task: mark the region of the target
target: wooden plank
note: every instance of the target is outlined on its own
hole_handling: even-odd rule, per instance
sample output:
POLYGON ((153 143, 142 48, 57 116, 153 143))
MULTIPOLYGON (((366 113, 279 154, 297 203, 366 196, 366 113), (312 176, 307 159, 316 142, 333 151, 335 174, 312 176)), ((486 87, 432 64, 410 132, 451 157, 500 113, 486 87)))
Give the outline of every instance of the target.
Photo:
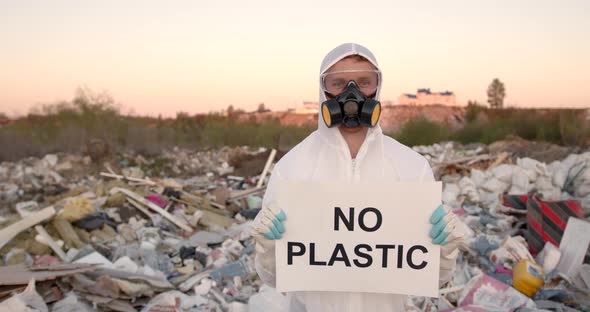
POLYGON ((5 298, 3 297, 11 296, 18 292, 22 292, 26 287, 25 285, 14 285, 10 286, 0 286, 0 299, 5 298))
MULTIPOLYGON (((203 197, 183 191, 181 191, 181 199, 189 202, 193 204, 193 205, 202 204, 205 200, 203 197)), ((219 204, 209 200, 209 204, 214 207, 223 210, 227 208, 223 205, 219 204)))
POLYGON ((276 155, 277 151, 276 149, 272 149, 272 150, 268 158, 264 168, 261 175, 260 176, 258 182, 256 186, 258 188, 262 187, 263 184, 266 176, 271 165, 276 155))
MULTIPOLYGON (((62 261, 66 261, 66 255, 61 248, 53 239, 41 225, 37 225, 34 227, 37 232, 45 241, 54 252, 62 261)), ((24 218, 22 211, 18 211, 19 215, 24 218)))
POLYGON ((176 225, 180 228, 188 232, 193 232, 193 228, 188 225, 157 205, 137 194, 129 190, 117 187, 114 187, 110 192, 112 193, 121 192, 143 205, 158 213, 176 225))
POLYGON ((266 187, 262 186, 263 187, 257 187, 233 193, 228 199, 228 201, 238 200, 244 198, 248 197, 248 196, 260 193, 265 191, 266 187))
POLYGON ((17 265, 5 266, 0 267, 0 286, 9 285, 26 285, 31 279, 35 279, 35 281, 39 281, 52 280, 58 277, 63 276, 92 271, 96 270, 96 265, 92 264, 78 264, 74 265, 70 264, 63 265, 57 264, 52 265, 43 269, 43 267, 35 268, 28 268, 22 264, 17 265))
POLYGON ((488 168, 487 170, 490 170, 496 167, 506 160, 510 155, 510 153, 506 152, 502 152, 496 159, 488 168))
POLYGON ((121 279, 136 282, 143 282, 147 283, 156 288, 161 289, 173 289, 174 287, 168 280, 142 274, 138 273, 135 273, 102 267, 87 274, 92 277, 96 277, 97 278, 101 276, 106 275, 113 278, 121 279))
POLYGON ((127 197, 126 200, 133 206, 139 210, 147 216, 153 221, 154 219, 154 215, 151 213, 139 203, 133 199, 129 197, 127 197))
POLYGON ((54 208, 51 206, 41 210, 37 212, 32 213, 24 218, 0 230, 0 248, 1 248, 21 232, 32 227, 37 224, 42 222, 54 216, 56 212, 54 208))
POLYGON ((45 240, 49 246, 62 261, 66 262, 67 258, 66 254, 64 252, 61 248, 53 239, 41 225, 36 225, 35 228, 36 230, 39 234, 45 240))
POLYGON ((152 181, 148 179, 144 179, 129 177, 113 173, 109 173, 101 172, 100 175, 104 177, 112 178, 125 181, 131 182, 135 182, 154 186, 157 185, 156 182, 152 181))
POLYGON ((488 154, 480 154, 482 155, 477 155, 464 157, 444 162, 436 163, 431 166, 434 167, 442 167, 455 164, 459 164, 471 161, 478 161, 492 159, 493 157, 488 154))
POLYGON ((201 202, 196 201, 192 200, 185 200, 189 198, 186 198, 183 194, 183 199, 171 198, 172 201, 190 206, 200 210, 206 210, 211 212, 217 214, 224 216, 231 217, 231 213, 227 210, 208 207, 201 202))

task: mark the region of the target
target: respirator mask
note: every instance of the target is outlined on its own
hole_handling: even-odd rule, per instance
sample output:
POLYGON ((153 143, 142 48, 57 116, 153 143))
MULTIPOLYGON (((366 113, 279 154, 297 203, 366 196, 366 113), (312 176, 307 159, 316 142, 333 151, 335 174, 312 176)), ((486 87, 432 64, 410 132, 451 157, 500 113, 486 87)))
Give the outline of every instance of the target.
POLYGON ((347 70, 322 74, 321 79, 322 90, 332 99, 325 100, 321 105, 321 112, 325 125, 330 128, 341 124, 345 127, 351 128, 360 126, 373 127, 377 124, 381 111, 381 106, 380 102, 374 99, 380 82, 380 72, 377 70, 347 70))

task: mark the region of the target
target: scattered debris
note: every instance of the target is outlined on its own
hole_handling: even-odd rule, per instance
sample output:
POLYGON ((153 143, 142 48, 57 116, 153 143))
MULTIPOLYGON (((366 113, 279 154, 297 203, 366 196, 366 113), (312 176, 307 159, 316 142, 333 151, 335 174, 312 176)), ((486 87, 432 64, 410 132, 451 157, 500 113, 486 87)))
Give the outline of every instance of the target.
MULTIPOLYGON (((278 152, 263 149, 253 150, 239 148, 196 153, 175 149, 167 153, 167 161, 158 163, 138 155, 113 163, 105 163, 106 173, 90 168, 84 175, 84 167, 95 166, 84 158, 67 155, 49 155, 39 160, 27 159, 20 163, 0 163, 0 178, 2 201, 12 208, 0 220, 0 247, 2 251, 2 262, 0 268, 0 295, 1 305, 19 310, 23 305, 35 311, 44 309, 27 303, 31 294, 36 294, 47 311, 84 311, 105 310, 128 311, 164 311, 168 310, 197 311, 246 311, 249 298, 256 294, 262 285, 253 268, 254 244, 249 235, 249 220, 239 212, 260 208, 265 184, 278 152), (228 162, 232 153, 254 160, 264 160, 252 176, 236 176, 228 162), (149 177, 152 172, 167 170, 166 179, 149 177), (30 286, 22 292, 31 279, 43 286, 37 292, 30 286)), ((113 160, 96 141, 89 153, 94 161, 113 160)), ((235 158, 234 163, 240 167, 240 158, 235 158)), ((253 162, 248 169, 254 171, 253 162)))
POLYGON ((459 300, 459 307, 455 310, 460 311, 514 311, 520 308, 536 308, 535 303, 530 299, 513 288, 485 274, 473 278, 465 288, 459 300))
MULTIPOLYGON (((590 240, 590 228, 584 219, 590 215, 590 192, 585 191, 590 185, 590 170, 586 169, 590 163, 590 152, 572 154, 569 149, 538 144, 518 139, 512 139, 487 146, 479 144, 464 147, 451 143, 436 144, 431 146, 418 146, 414 148, 429 160, 438 178, 443 181, 443 202, 452 207, 468 227, 467 246, 463 246, 452 279, 441 293, 437 304, 438 310, 451 311, 521 311, 546 308, 586 310, 590 309, 590 269, 588 251, 590 240), (528 158, 535 155, 544 155, 538 159, 528 158), (548 150, 535 152, 535 148, 548 150)), ((411 306, 422 309, 432 308, 430 301, 422 298, 412 298, 411 306)))
MULTIPOLYGON (((254 243, 248 231, 251 221, 261 209, 266 184, 276 158, 283 155, 282 151, 241 147, 197 152, 174 148, 151 157, 131 153, 113 155, 105 142, 96 141, 87 146, 87 156, 60 154, 0 163, 0 256, 0 308, 61 311, 285 311, 287 298, 261 282, 253 269, 254 243)), ((569 309, 590 310, 590 259, 587 255, 590 233, 586 219, 590 213, 590 153, 513 139, 487 146, 482 144, 460 145, 449 143, 413 147, 429 160, 438 179, 443 181, 443 199, 466 224, 467 242, 461 249, 450 283, 441 286, 440 298, 409 297, 408 307, 423 310, 467 311, 552 309, 565 311, 569 309), (526 151, 541 147, 547 151, 526 151)))

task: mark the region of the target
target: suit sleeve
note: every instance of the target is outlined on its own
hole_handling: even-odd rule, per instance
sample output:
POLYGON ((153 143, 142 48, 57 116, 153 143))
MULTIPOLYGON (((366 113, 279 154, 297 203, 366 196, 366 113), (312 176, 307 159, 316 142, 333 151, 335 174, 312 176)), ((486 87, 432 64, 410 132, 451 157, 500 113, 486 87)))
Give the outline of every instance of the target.
MULTIPOLYGON (((265 240, 264 243, 257 242, 255 259, 255 268, 257 273, 262 281, 269 286, 276 287, 276 276, 275 253, 275 240, 265 240)), ((275 167, 271 175, 263 198, 262 209, 269 207, 269 205, 276 205, 277 193, 277 182, 280 178, 279 169, 275 167)))

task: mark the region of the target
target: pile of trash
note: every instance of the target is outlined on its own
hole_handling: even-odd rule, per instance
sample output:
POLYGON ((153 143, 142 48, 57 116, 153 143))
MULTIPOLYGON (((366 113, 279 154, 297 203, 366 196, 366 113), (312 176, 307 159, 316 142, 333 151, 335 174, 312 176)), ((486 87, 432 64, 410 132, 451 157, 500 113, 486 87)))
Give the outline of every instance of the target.
MULTIPOLYGON (((59 154, 0 163, 0 311, 284 311, 286 302, 284 296, 261 282, 254 269, 254 242, 249 233, 250 224, 260 209, 267 181, 278 154, 275 150, 228 147, 213 151, 191 151, 176 148, 151 157, 133 153, 120 154, 106 163, 87 156, 59 154)), ((590 310, 590 258, 587 253, 590 236, 590 224, 586 220, 590 212, 590 152, 571 152, 557 147, 547 148, 553 151, 550 158, 536 159, 522 156, 523 149, 513 150, 514 144, 474 144, 463 146, 451 143, 413 147, 429 160, 438 180, 443 181, 443 200, 465 223, 466 243, 462 247, 451 281, 441 288, 439 298, 409 297, 407 310, 426 311, 477 311, 590 310)))
POLYGON ((590 152, 568 155, 563 159, 546 163, 527 157, 519 157, 507 150, 491 152, 489 146, 478 144, 462 146, 450 142, 427 146, 417 146, 413 149, 428 158, 438 180, 443 181, 443 202, 452 208, 465 224, 466 242, 462 247, 452 281, 441 290, 438 300, 427 298, 412 298, 408 305, 410 309, 426 311, 523 311, 546 310, 563 311, 590 310, 590 258, 588 251, 590 240, 590 223, 586 221, 590 213, 590 152))
POLYGON ((177 149, 154 159, 147 159, 140 155, 126 154, 101 166, 87 157, 68 155, 46 155, 43 159, 29 158, 14 163, 4 162, 0 165, 0 203, 4 208, 0 220, 0 311, 96 311, 239 311, 262 310, 270 303, 284 301, 281 294, 263 287, 254 270, 254 243, 249 234, 250 223, 260 209, 265 186, 277 154, 275 150, 240 148, 224 148, 218 151, 192 152, 177 149), (231 175, 239 170, 254 170, 243 163, 261 165, 251 177, 231 175), (162 169, 172 176, 151 179, 144 173, 162 169))

